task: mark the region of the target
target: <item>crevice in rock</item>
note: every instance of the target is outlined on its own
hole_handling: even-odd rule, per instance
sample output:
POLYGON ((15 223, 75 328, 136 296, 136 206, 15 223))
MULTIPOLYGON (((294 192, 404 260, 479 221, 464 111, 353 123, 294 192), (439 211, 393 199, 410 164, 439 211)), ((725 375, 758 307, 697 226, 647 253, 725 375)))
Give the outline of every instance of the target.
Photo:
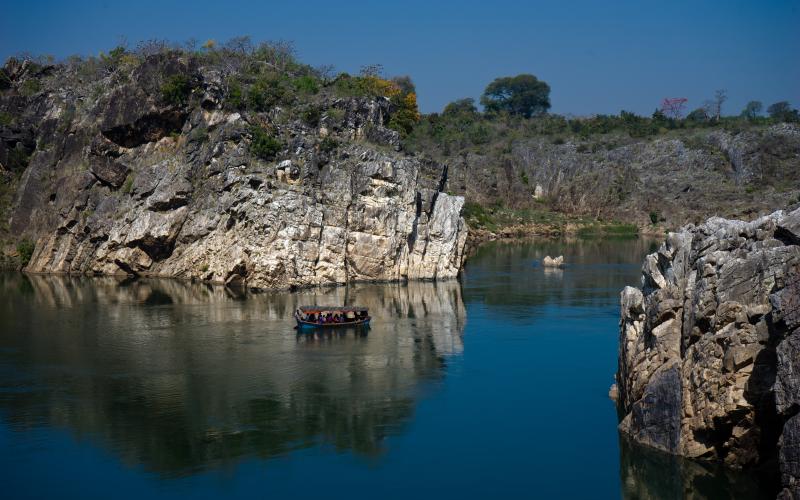
POLYGON ((116 126, 107 130, 101 130, 103 136, 121 147, 132 148, 148 142, 154 142, 174 132, 180 132, 188 115, 184 110, 166 110, 168 111, 150 113, 143 116, 131 123, 116 126))

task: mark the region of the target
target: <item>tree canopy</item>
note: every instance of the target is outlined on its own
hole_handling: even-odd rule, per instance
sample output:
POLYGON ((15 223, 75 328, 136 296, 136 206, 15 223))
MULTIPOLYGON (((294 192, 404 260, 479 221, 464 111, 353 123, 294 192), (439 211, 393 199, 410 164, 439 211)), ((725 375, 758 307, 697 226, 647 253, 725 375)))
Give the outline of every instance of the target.
POLYGON ((513 115, 520 115, 526 118, 543 114, 550 108, 550 87, 546 82, 538 80, 536 76, 529 74, 522 74, 512 77, 505 77, 497 78, 487 86, 481 99, 481 104, 490 112, 506 111, 513 115))

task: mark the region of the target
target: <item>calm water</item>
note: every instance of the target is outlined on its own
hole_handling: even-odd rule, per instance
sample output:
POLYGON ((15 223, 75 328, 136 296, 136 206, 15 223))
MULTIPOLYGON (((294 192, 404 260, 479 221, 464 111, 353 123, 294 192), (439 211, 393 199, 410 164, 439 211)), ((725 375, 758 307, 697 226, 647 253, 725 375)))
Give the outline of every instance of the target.
POLYGON ((653 244, 639 240, 617 241, 580 240, 571 242, 536 242, 487 245, 468 264, 461 282, 366 285, 295 293, 244 295, 223 288, 165 280, 126 280, 0 275, 0 480, 4 498, 165 498, 187 495, 197 498, 528 498, 681 498, 758 497, 758 484, 751 478, 652 453, 619 441, 615 408, 606 395, 615 371, 619 290, 638 281, 640 263, 653 244), (290 316, 296 305, 315 303, 356 303, 368 306, 374 318, 371 331, 297 335, 290 316), (544 270, 536 262, 547 254, 564 254, 569 265, 565 270, 544 270))

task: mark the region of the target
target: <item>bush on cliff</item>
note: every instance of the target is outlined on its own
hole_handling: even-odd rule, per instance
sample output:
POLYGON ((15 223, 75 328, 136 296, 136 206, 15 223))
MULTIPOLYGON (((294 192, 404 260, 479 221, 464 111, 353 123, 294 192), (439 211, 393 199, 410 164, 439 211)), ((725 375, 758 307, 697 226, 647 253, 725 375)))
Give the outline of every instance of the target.
POLYGON ((25 267, 29 263, 34 251, 35 247, 33 243, 29 240, 25 239, 17 243, 16 248, 17 252, 19 256, 21 267, 25 267))
POLYGON ((266 160, 272 160, 283 147, 282 142, 276 138, 264 128, 259 126, 253 126, 250 130, 252 137, 252 141, 250 145, 250 151, 254 156, 266 160))
POLYGON ((182 105, 186 103, 192 91, 192 86, 188 76, 181 74, 170 77, 161 87, 161 92, 163 100, 170 104, 178 106, 182 105))

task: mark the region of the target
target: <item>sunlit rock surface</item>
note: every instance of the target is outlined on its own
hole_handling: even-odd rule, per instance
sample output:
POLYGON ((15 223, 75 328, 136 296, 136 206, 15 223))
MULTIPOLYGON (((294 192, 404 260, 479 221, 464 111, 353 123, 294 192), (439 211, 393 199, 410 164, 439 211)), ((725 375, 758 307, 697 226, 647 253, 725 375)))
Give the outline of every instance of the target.
MULTIPOLYGON (((448 173, 444 167, 400 152, 398 134, 387 127, 393 109, 389 99, 323 97, 317 105, 325 111, 314 126, 275 107, 264 113, 234 112, 225 107, 218 74, 193 60, 162 53, 149 57, 127 74, 115 74, 98 83, 90 99, 80 83, 64 83, 65 89, 41 91, 32 103, 19 97, 19 124, 36 124, 25 131, 36 146, 20 180, 10 213, 10 227, 15 237, 31 239, 37 245, 26 271, 36 273, 118 274, 188 278, 265 289, 365 281, 453 278, 461 268, 467 229, 460 215, 464 198, 443 192, 448 173), (161 98, 161 83, 172 74, 190 74, 195 80, 195 105, 170 103, 161 98), (254 126, 281 139, 273 158, 264 159, 252 150, 254 126)), ((54 82, 72 82, 68 67, 50 67, 54 82)))
POLYGON ((622 416, 620 429, 638 442, 669 452, 694 458, 716 460, 738 467, 757 467, 779 458, 785 498, 800 495, 800 477, 798 468, 800 389, 800 209, 791 213, 777 212, 751 222, 713 218, 698 227, 690 226, 669 235, 659 250, 647 257, 643 266, 642 290, 628 287, 622 292, 619 351, 618 400, 622 416))

